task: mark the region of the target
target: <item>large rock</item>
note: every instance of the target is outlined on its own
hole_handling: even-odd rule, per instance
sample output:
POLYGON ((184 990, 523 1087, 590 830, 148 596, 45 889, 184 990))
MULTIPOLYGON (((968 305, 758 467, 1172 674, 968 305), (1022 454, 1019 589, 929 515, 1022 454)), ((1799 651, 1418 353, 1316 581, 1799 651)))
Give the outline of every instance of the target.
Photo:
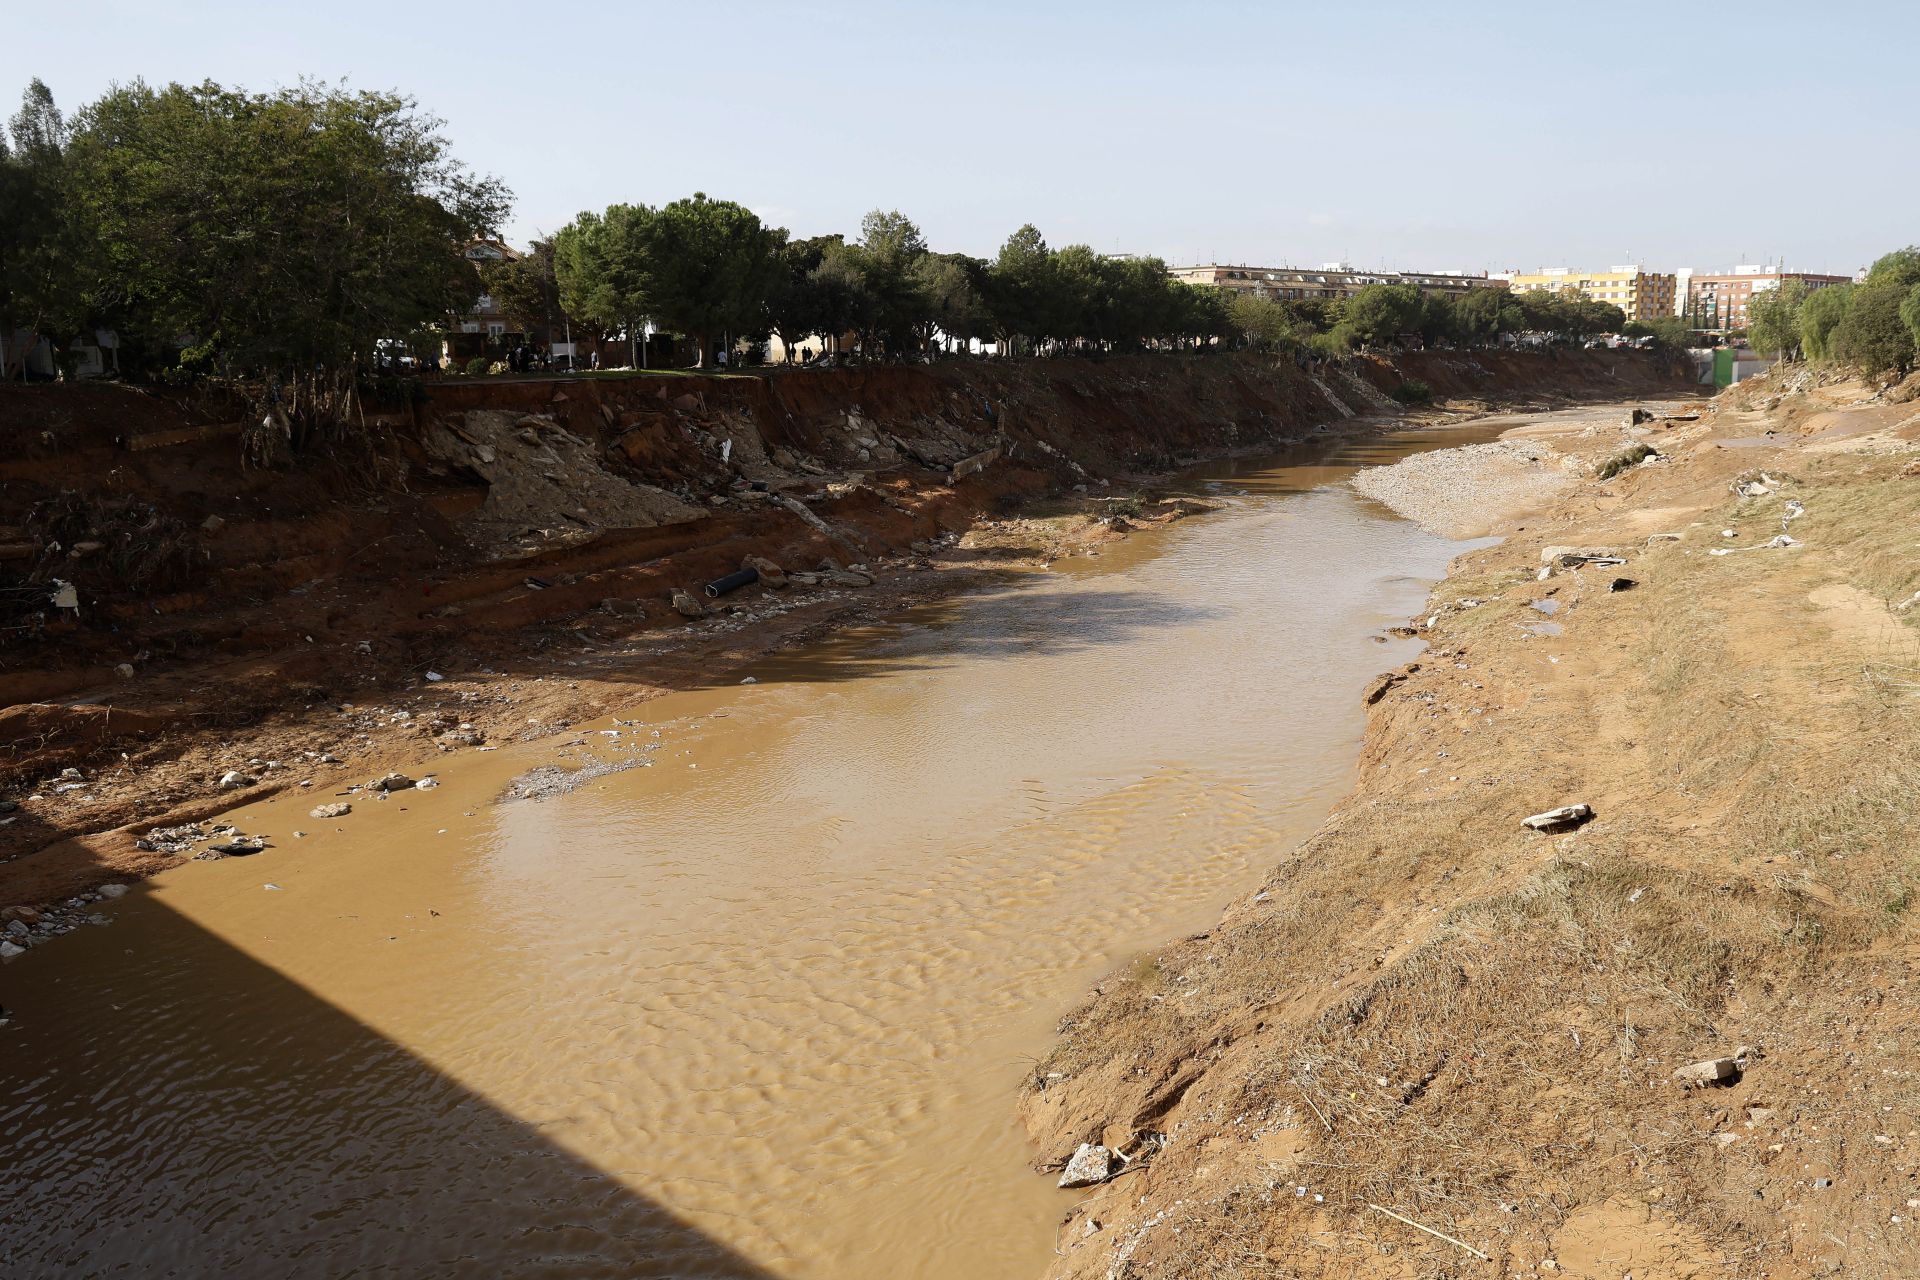
POLYGON ((681 588, 674 591, 671 602, 675 611, 691 619, 705 618, 709 611, 704 603, 688 590, 681 588))
POLYGON ((759 581, 771 588, 780 589, 788 585, 788 577, 781 567, 769 559, 755 555, 747 555, 742 562, 742 569, 754 569, 759 575, 759 581))
POLYGON ((370 789, 383 792, 391 792, 410 789, 416 786, 415 780, 400 772, 392 772, 376 780, 370 784, 370 789))
POLYGON ((323 804, 315 807, 310 811, 310 817, 317 819, 329 819, 343 817, 351 813, 352 807, 350 803, 339 802, 323 804))
POLYGON ((1112 1152, 1103 1145, 1083 1143, 1068 1162, 1058 1183, 1060 1188, 1076 1188, 1090 1186, 1105 1182, 1112 1176, 1112 1152))

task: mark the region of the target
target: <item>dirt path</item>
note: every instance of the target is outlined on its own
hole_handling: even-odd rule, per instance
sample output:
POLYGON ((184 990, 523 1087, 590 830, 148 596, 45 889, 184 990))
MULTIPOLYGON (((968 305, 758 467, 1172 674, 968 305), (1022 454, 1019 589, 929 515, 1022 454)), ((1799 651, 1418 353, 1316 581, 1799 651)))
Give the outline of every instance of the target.
MULTIPOLYGON (((1920 1087, 1909 1063, 1920 1044, 1911 782, 1920 772, 1915 592, 1920 588, 1920 419, 1856 386, 1756 387, 1722 397, 1701 420, 1651 423, 1639 436, 1659 452, 1604 481, 1592 473, 1626 443, 1623 426, 1540 432, 1573 482, 1537 510, 1486 522, 1505 541, 1461 558, 1419 621, 1429 652, 1377 688, 1357 789, 1315 837, 1283 855, 1265 886, 1208 932, 1156 952, 1104 981, 1031 1076, 1024 1115, 1057 1169, 1084 1142, 1122 1150, 1135 1161, 1111 1188, 1096 1188, 1064 1226, 1056 1278, 1281 1274, 1378 1277, 1453 1275, 1690 1277, 1920 1274, 1920 1087), (1591 822, 1543 835, 1520 819, 1571 803, 1591 805, 1591 822), (1675 1070, 1725 1057, 1725 1080, 1689 1088, 1675 1070), (1543 558, 1547 547, 1616 551, 1623 564, 1543 558)), ((1412 509, 1462 483, 1469 489, 1481 464, 1471 456, 1428 462, 1402 496, 1412 509)))

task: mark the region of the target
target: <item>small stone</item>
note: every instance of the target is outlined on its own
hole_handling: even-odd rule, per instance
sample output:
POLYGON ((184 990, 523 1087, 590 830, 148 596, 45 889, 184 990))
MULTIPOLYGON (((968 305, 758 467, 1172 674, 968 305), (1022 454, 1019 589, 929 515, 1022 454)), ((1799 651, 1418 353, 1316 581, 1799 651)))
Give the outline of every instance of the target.
POLYGON ((1111 1176, 1111 1153, 1105 1146, 1089 1143, 1082 1143, 1066 1166, 1057 1185, 1062 1188, 1076 1188, 1096 1185, 1105 1181, 1111 1176))
POLYGON ((369 785, 374 791, 389 792, 410 789, 416 786, 416 781, 401 772, 392 772, 376 780, 369 785))
POLYGON ((1564 830, 1577 827, 1592 819, 1593 811, 1587 803, 1576 803, 1536 814, 1523 819, 1523 825, 1536 831, 1549 832, 1564 830))
POLYGON ((27 924, 19 920, 11 920, 5 925, 6 932, 16 937, 29 937, 32 931, 27 924))
POLYGON ((1737 1077, 1740 1069, 1734 1057, 1723 1057, 1695 1062, 1679 1068, 1673 1072, 1673 1078, 1688 1086, 1714 1084, 1737 1077))
POLYGON ((27 949, 9 941, 0 940, 0 961, 9 961, 25 953, 27 949))
POLYGON ((226 522, 223 518, 217 515, 210 515, 200 524, 203 531, 214 533, 220 531, 226 522))
POLYGON ((329 819, 343 817, 353 812, 351 803, 340 802, 319 805, 310 810, 310 817, 317 819, 329 819))
POLYGON ((126 895, 129 891, 129 886, 122 883, 109 883, 99 886, 95 892, 98 898, 108 900, 118 899, 126 895))
POLYGON ((699 599, 685 589, 676 589, 671 598, 672 606, 676 612, 691 619, 705 618, 708 614, 708 609, 699 599))
POLYGON ((254 785, 255 779, 236 770, 231 770, 222 775, 219 781, 219 786, 223 789, 238 789, 254 785))

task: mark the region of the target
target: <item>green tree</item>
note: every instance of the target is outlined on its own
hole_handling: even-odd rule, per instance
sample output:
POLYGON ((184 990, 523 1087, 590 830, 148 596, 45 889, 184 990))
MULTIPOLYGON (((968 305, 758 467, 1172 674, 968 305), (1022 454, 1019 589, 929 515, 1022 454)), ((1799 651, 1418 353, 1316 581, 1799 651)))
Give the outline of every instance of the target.
POLYGON ((142 335, 156 347, 188 334, 183 363, 261 388, 267 424, 246 438, 256 458, 299 444, 311 428, 345 422, 355 401, 355 369, 369 367, 379 343, 409 334, 473 303, 480 283, 459 247, 494 231, 507 210, 508 192, 495 180, 475 177, 454 159, 438 122, 405 96, 303 83, 268 94, 250 94, 209 83, 156 90, 140 82, 113 90, 81 112, 66 151, 65 208, 86 242, 81 301, 91 318, 142 335))
POLYGON ((1003 352, 1008 350, 1016 338, 1024 337, 1037 345, 1057 335, 1058 291, 1055 280, 1054 255, 1037 229, 1028 223, 1014 232, 1002 246, 988 274, 988 306, 1003 352))
POLYGON ((1812 291, 1802 303, 1798 315, 1801 344, 1808 359, 1824 362, 1835 357, 1834 336, 1851 307, 1854 286, 1850 283, 1840 283, 1812 291))
POLYGON ((1363 287, 1348 300, 1344 323, 1361 344, 1377 346, 1389 345, 1401 335, 1416 332, 1420 325, 1424 310, 1422 296, 1416 287, 1409 285, 1372 284, 1363 287))
POLYGON ((1646 322, 1632 321, 1620 327, 1619 332, 1628 337, 1651 339, 1655 349, 1670 351, 1684 350, 1693 344, 1693 331, 1687 318, 1679 315, 1663 315, 1646 322))
POLYGON ((714 335, 752 331, 763 315, 765 300, 778 278, 778 253, 787 236, 783 230, 765 228, 754 214, 742 205, 697 194, 662 207, 645 220, 647 294, 656 320, 695 339, 695 367, 703 366, 714 335))
POLYGON ((1850 304, 1834 335, 1834 349, 1839 358, 1870 374, 1905 371, 1914 361, 1915 337, 1900 312, 1909 292, 1920 283, 1920 247, 1909 247, 1884 255, 1870 267, 1866 280, 1855 288, 1850 304))
POLYGON ((980 260, 958 254, 924 254, 912 269, 912 282, 921 300, 924 331, 920 336, 923 343, 931 342, 938 333, 965 343, 991 332, 991 320, 982 297, 981 286, 985 276, 986 264, 980 260))
POLYGON ((1280 351, 1294 341, 1297 322, 1283 302, 1247 293, 1238 293, 1229 302, 1229 309, 1238 337, 1254 350, 1280 351))
POLYGON ((552 240, 534 240, 528 254, 513 260, 487 263, 480 270, 482 285, 508 319, 523 332, 546 331, 550 342, 554 328, 570 325, 570 318, 560 296, 555 245, 552 240))
POLYGON ((799 344, 814 334, 828 335, 828 321, 820 287, 815 277, 829 247, 842 245, 841 236, 833 235, 790 241, 781 247, 777 267, 765 301, 765 324, 768 330, 781 338, 787 362, 791 363, 799 344))
POLYGON ((1801 345, 1800 326, 1800 310, 1809 293, 1805 281, 1790 278, 1774 288, 1756 294, 1751 298, 1748 309, 1748 342, 1755 350, 1784 358, 1797 351, 1801 345))
POLYGON ((583 212, 554 236, 554 268, 559 300, 566 312, 578 322, 592 326, 603 335, 624 331, 629 339, 631 365, 639 366, 638 340, 653 309, 649 227, 653 212, 644 205, 611 205, 601 215, 583 212))
POLYGON ((1900 316, 1906 324, 1917 347, 1920 347, 1920 284, 1916 284, 1909 292, 1900 307, 1900 316))
POLYGON ((16 330, 36 335, 52 326, 72 323, 76 319, 74 259, 68 225, 61 215, 67 127, 48 87, 36 77, 24 93, 22 107, 10 123, 11 148, 6 135, 0 134, 0 351, 0 382, 24 370, 25 348, 13 345, 16 330))
POLYGON ((875 333, 880 307, 868 287, 863 255, 857 247, 844 244, 837 239, 825 247, 820 265, 811 273, 810 280, 819 321, 819 331, 837 342, 845 334, 852 333, 864 343, 875 333))
POLYGON ((880 349, 890 354, 913 349, 930 339, 934 323, 928 298, 923 294, 920 267, 929 254, 925 238, 916 224, 897 211, 872 210, 863 218, 857 258, 871 302, 871 337, 878 342, 862 341, 871 354, 880 349))
POLYGON ((1489 287, 1472 289, 1453 302, 1454 333, 1457 339, 1470 346, 1488 346, 1497 344, 1503 336, 1521 331, 1527 327, 1526 318, 1520 305, 1507 290, 1489 287))

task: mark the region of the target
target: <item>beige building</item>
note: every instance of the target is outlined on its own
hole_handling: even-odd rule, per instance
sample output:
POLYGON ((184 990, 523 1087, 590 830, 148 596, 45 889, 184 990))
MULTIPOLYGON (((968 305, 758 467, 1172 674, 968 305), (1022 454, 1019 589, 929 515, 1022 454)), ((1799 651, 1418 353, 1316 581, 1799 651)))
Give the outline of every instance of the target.
POLYGON ((1356 271, 1343 262, 1316 268, 1234 266, 1214 264, 1168 268, 1171 277, 1193 284, 1215 287, 1277 300, 1323 300, 1349 297, 1370 284, 1412 284, 1426 293, 1464 294, 1475 288, 1507 288, 1505 281, 1494 277, 1456 272, 1416 273, 1356 271))
POLYGON ((1514 292, 1541 290, 1555 295, 1576 290, 1585 294, 1590 300, 1617 305, 1630 321, 1643 321, 1676 313, 1676 276, 1671 273, 1650 273, 1637 265, 1613 266, 1605 271, 1579 271, 1565 267, 1544 269, 1534 274, 1504 273, 1514 292))

